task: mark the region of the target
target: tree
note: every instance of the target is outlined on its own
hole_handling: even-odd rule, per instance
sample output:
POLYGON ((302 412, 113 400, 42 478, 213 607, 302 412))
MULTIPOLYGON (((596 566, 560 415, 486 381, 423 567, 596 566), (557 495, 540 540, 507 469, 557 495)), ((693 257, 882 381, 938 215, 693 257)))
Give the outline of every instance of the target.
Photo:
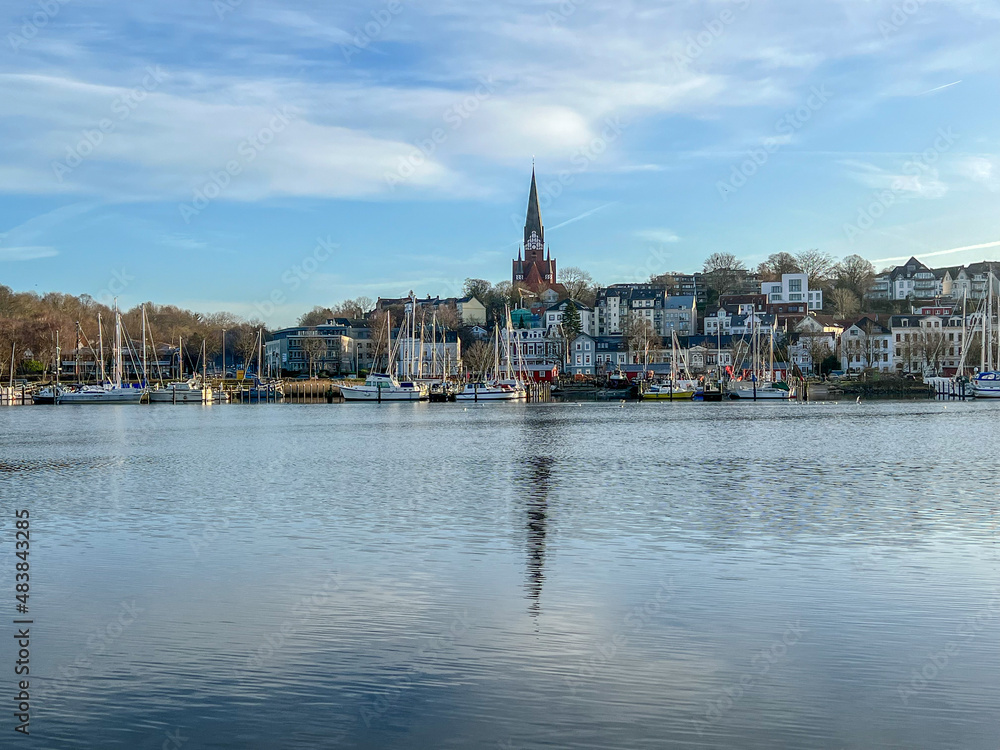
POLYGON ((834 269, 833 273, 837 288, 849 290, 859 299, 863 299, 868 294, 875 277, 875 267, 871 262, 856 254, 845 257, 834 269))
POLYGON ((375 303, 370 297, 361 296, 354 299, 345 300, 332 308, 330 317, 342 317, 352 319, 361 319, 370 311, 374 308, 375 303))
POLYGON ((476 341, 467 349, 463 351, 463 361, 468 371, 472 373, 474 378, 484 378, 488 369, 494 362, 494 350, 492 345, 483 341, 476 341))
POLYGON ((300 316, 298 320, 298 326, 309 327, 325 324, 327 320, 333 318, 335 314, 331 308, 327 307, 316 306, 310 311, 300 316))
POLYGON ((463 288, 463 296, 468 297, 474 297, 485 305, 486 303, 486 298, 492 289, 492 285, 489 281, 482 279, 466 278, 463 288))
MULTIPOLYGON (((810 335, 805 343, 805 348, 806 352, 809 356, 813 374, 820 374, 822 371, 822 364, 826 359, 834 354, 833 350, 826 335, 810 335)), ((829 369, 838 369, 835 366, 829 369)))
POLYGON ((656 350, 660 348, 660 340, 649 320, 643 317, 634 316, 627 319, 623 326, 622 331, 634 363, 644 361, 646 354, 651 350, 656 350), (641 351, 642 356, 638 356, 641 351))
POLYGON ((316 374, 317 370, 315 366, 317 360, 321 360, 326 359, 322 356, 326 353, 326 343, 324 339, 319 336, 308 336, 304 337, 303 348, 308 358, 309 366, 309 376, 312 377, 316 374))
POLYGON ((568 300, 565 305, 565 309, 562 320, 562 327, 568 342, 575 340, 580 334, 582 329, 582 323, 579 311, 573 300, 568 300))
POLYGON ((596 296, 591 274, 577 267, 571 266, 563 269, 559 275, 561 282, 566 288, 569 298, 583 302, 588 305, 592 305, 596 296))
POLYGON ((735 289, 740 280, 744 279, 746 272, 746 266, 734 255, 730 253, 714 253, 705 260, 703 269, 708 285, 717 291, 720 297, 735 289))
POLYGON ((860 311, 860 300, 854 292, 845 288, 836 288, 830 293, 830 297, 839 318, 845 319, 855 314, 860 311))
POLYGON ((762 281, 780 281, 782 274, 802 273, 802 270, 796 258, 789 253, 785 252, 779 252, 769 256, 767 260, 758 265, 757 272, 760 276, 762 281))
POLYGON ((799 253, 795 258, 802 273, 808 274, 810 288, 819 289, 827 284, 835 266, 835 262, 832 256, 817 249, 811 249, 799 253))

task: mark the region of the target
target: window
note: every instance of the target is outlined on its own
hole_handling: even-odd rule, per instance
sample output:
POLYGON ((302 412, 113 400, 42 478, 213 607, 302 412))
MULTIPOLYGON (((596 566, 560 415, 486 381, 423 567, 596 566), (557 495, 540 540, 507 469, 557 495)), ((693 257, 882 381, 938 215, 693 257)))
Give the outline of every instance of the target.
POLYGON ((802 292, 802 279, 789 279, 788 286, 789 292, 802 292))

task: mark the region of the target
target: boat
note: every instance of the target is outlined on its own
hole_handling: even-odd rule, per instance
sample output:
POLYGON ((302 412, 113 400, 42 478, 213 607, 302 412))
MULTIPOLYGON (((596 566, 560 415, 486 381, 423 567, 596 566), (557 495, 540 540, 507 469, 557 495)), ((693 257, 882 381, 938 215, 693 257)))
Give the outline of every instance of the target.
POLYGON ((692 400, 698 388, 698 382, 691 378, 688 371, 686 355, 680 347, 676 331, 672 331, 671 369, 670 378, 665 382, 651 384, 644 389, 641 395, 643 400, 692 400))
POLYGON ((1000 398, 1000 371, 989 371, 976 374, 971 381, 972 393, 977 398, 1000 398))
POLYGON ((392 375, 385 373, 369 373, 363 385, 351 386, 341 386, 341 394, 345 401, 372 401, 376 402, 389 401, 420 401, 429 399, 429 390, 425 385, 412 382, 400 382, 392 375))
POLYGON ((54 385, 45 387, 32 395, 32 403, 36 405, 51 405, 56 403, 56 398, 65 391, 61 386, 54 385))
POLYGON ((524 398, 524 393, 509 385, 489 383, 477 381, 466 384, 463 390, 455 396, 456 401, 516 401, 524 398))
POLYGON ((761 400, 786 400, 794 398, 795 390, 786 383, 780 381, 776 382, 767 380, 761 381, 751 380, 747 381, 732 381, 729 385, 728 394, 730 399, 761 400))
POLYGON ((642 392, 642 400, 692 400, 696 392, 696 382, 691 380, 684 380, 672 381, 673 380, 663 383, 655 383, 650 385, 642 392))
MULTIPOLYGON (((139 404, 147 394, 147 389, 143 384, 133 388, 122 382, 123 365, 121 316, 115 299, 114 313, 115 317, 115 340, 113 350, 113 365, 112 378, 95 385, 85 385, 75 390, 61 392, 55 396, 55 404, 139 404)), ((100 362, 103 370, 103 354, 100 362)))
POLYGON ((163 386, 149 391, 149 403, 213 403, 212 387, 201 387, 196 380, 190 379, 186 381, 168 383, 163 386))
POLYGON ((429 392, 429 401, 441 403, 445 402, 451 402, 455 401, 456 393, 450 384, 446 381, 442 381, 431 384, 429 392))

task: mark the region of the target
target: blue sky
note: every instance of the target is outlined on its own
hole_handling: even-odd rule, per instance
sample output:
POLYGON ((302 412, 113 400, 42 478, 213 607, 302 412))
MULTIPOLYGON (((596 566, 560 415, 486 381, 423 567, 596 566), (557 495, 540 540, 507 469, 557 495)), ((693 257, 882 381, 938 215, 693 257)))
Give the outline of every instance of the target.
POLYGON ((1000 75, 1000 6, 988 0, 831 0, 809 3, 769 0, 640 3, 597 0, 554 2, 312 3, 257 0, 178 0, 167 5, 83 0, 10 1, 0 9, 0 282, 19 290, 56 290, 104 298, 116 291, 125 306, 147 299, 210 311, 225 309, 276 324, 291 323, 304 309, 358 295, 455 294, 467 276, 507 280, 523 222, 532 157, 536 160, 548 241, 561 266, 581 266, 603 283, 636 280, 667 270, 696 270, 712 251, 731 251, 752 264, 775 252, 819 248, 839 257, 856 252, 883 265, 914 254, 937 266, 1000 257, 1000 75))

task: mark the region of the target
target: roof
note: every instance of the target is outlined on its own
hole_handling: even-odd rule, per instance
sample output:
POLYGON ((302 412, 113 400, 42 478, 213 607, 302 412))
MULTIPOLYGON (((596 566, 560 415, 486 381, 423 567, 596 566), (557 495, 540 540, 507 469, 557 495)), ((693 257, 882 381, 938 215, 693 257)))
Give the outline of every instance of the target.
POLYGON ((565 299, 546 308, 547 311, 557 311, 561 310, 570 304, 573 304, 576 309, 581 311, 592 312, 594 309, 576 300, 569 299, 565 299))
POLYGON ((668 309, 690 309, 696 306, 696 298, 693 296, 680 295, 667 298, 663 306, 668 309))

